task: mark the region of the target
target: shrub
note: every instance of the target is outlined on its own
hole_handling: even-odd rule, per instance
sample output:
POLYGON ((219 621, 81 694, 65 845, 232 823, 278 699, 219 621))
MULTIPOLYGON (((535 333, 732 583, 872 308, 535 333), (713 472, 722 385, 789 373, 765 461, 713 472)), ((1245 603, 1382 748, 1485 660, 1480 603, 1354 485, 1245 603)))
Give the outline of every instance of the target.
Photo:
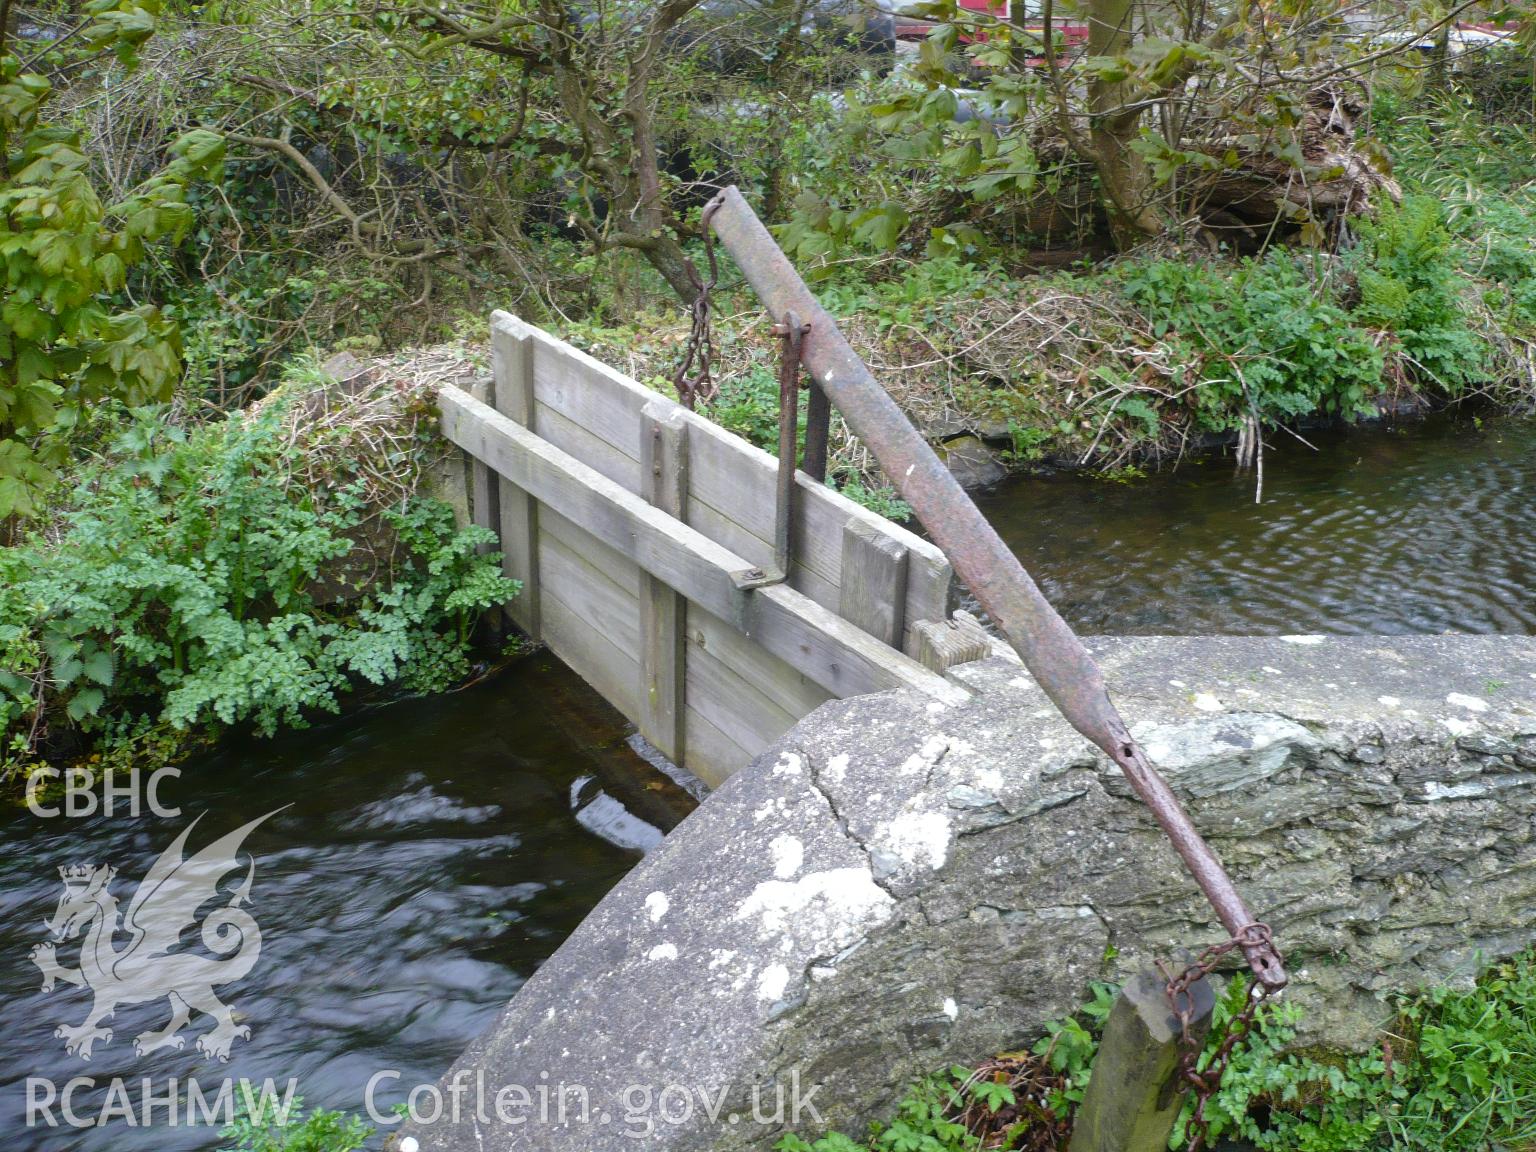
POLYGON ((417 496, 380 509, 360 476, 326 487, 296 480, 302 453, 290 440, 285 408, 295 397, 185 435, 165 426, 159 410, 135 410, 111 458, 85 470, 69 508, 51 531, 0 551, 0 730, 10 767, 37 750, 49 726, 74 725, 86 733, 124 739, 155 724, 183 731, 201 725, 249 724, 261 735, 304 722, 316 711, 334 712, 354 679, 421 690, 443 687, 467 671, 466 641, 476 613, 515 594, 516 584, 501 577, 497 555, 475 551, 494 539, 480 528, 457 529, 448 506, 417 496))
POLYGON ((1127 262, 1114 272, 1126 296, 1144 313, 1156 337, 1182 341, 1200 366, 1201 380, 1195 395, 1200 423, 1215 429, 1230 429, 1252 413, 1268 423, 1318 413, 1351 417, 1361 412, 1366 398, 1381 388, 1382 358, 1367 334, 1350 324, 1348 314, 1329 298, 1326 284, 1310 275, 1304 259, 1273 251, 1261 259, 1249 259, 1231 269, 1171 260, 1127 262))
POLYGON ((1361 295, 1353 316, 1365 325, 1393 332, 1418 379, 1438 385, 1446 394, 1455 395, 1465 384, 1483 375, 1485 351, 1468 326, 1460 295, 1461 283, 1452 249, 1452 237, 1445 224, 1440 204, 1427 196, 1407 197, 1400 208, 1383 203, 1376 219, 1359 222, 1361 245, 1351 254, 1361 295))

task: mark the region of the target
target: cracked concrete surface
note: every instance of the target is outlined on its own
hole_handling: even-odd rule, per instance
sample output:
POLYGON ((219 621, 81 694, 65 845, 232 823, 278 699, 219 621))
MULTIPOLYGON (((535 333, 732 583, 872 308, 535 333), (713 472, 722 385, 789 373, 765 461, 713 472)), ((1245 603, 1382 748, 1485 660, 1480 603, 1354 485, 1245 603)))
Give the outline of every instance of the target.
MULTIPOLYGON (((815 1134, 814 1116, 790 1116, 795 1084, 829 1125, 855 1125, 887 1108, 913 1077, 1027 1042, 1045 1020, 1073 1010, 1092 979, 1119 978, 1177 947, 1200 947, 1224 936, 1156 826, 1111 765, 1064 724, 1018 664, 999 657, 955 671, 974 698, 951 706, 908 692, 828 703, 710 798, 608 896, 454 1067, 460 1081, 483 1081, 481 1118, 410 1129, 425 1150, 763 1149, 788 1125, 815 1134), (584 1090, 585 1122, 573 1104, 563 1125, 536 1106, 540 1084, 584 1090), (535 1105, 497 1116, 496 1093, 518 1085, 535 1094, 535 1105)), ((1477 954, 1506 955, 1536 941, 1536 641, 1522 638, 1299 638, 1103 638, 1091 642, 1119 704, 1260 916, 1272 924, 1311 1020, 1306 1039, 1361 1047, 1386 1014, 1380 995, 1436 981, 1470 979, 1477 954)))

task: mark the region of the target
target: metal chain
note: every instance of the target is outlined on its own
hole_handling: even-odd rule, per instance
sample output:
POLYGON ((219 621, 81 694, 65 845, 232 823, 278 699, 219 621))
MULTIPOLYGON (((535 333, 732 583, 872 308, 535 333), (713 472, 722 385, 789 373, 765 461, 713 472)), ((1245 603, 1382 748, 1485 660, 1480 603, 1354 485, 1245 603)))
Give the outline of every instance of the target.
POLYGON ((718 281, 718 265, 709 221, 721 203, 717 196, 705 206, 701 214, 701 232, 709 268, 709 281, 702 281, 691 261, 687 271, 697 290, 691 309, 691 329, 684 357, 673 376, 673 384, 681 403, 689 410, 693 410, 697 401, 711 399, 716 391, 711 372, 711 365, 715 357, 711 328, 711 293, 718 281), (698 371, 690 375, 697 361, 698 371))
POLYGON ((1246 926, 1229 940, 1206 949, 1199 957, 1167 982, 1166 994, 1180 1025, 1179 1078, 1194 1094, 1195 1106, 1185 1129, 1185 1152, 1202 1152, 1209 1137, 1209 1121, 1204 1114, 1206 1106, 1219 1087, 1233 1055, 1251 1033, 1259 1008, 1271 990, 1254 975, 1249 978, 1243 1007, 1227 1024, 1226 1033, 1204 1069, 1198 1067, 1203 1045, 1195 1041, 1192 1028, 1196 1004, 1190 990, 1195 983, 1212 972, 1221 958, 1231 951, 1272 945, 1272 931, 1267 924, 1255 923, 1246 926))

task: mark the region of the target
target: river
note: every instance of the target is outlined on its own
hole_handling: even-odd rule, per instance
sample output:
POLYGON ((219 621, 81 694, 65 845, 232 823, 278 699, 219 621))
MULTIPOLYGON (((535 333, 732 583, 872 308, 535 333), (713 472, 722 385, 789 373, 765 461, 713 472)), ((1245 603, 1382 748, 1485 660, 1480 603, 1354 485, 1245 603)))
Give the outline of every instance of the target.
POLYGON ((152 1105, 153 1131, 116 1119, 108 1129, 71 1132, 54 1104, 60 1128, 25 1127, 27 1078, 50 1081, 60 1092, 72 1077, 89 1076, 97 1085, 74 1096, 76 1115, 90 1121, 110 1102, 111 1081, 122 1076, 137 1116, 145 1076, 161 1098, 173 1076, 184 1098, 189 1076, 212 1098, 226 1077, 296 1083, 307 1103, 361 1111, 367 1084, 377 1072, 399 1073, 380 1082, 377 1104, 386 1111, 414 1085, 433 1082, 610 887, 695 803, 692 797, 629 750, 625 721, 554 659, 538 654, 486 683, 447 696, 402 701, 270 741, 232 741, 161 782, 155 798, 180 816, 39 817, 16 805, 0 818, 0 986, 6 1025, 0 1036, 0 1129, 8 1149, 188 1152, 225 1146, 209 1126, 166 1128, 166 1105, 152 1105), (244 880, 246 853, 256 862, 248 909, 262 931, 259 959, 250 976, 218 990, 251 1037, 235 1041, 228 1064, 214 1063, 193 1047, 213 1022, 194 1013, 182 1048, 135 1057, 132 1038, 167 1024, 168 1000, 120 1008, 88 1063, 67 1053, 54 1028, 83 1021, 91 996, 64 983, 44 995, 40 972, 28 959, 62 890, 60 866, 112 864, 121 872, 113 887, 126 909, 139 878, 193 817, 200 817, 186 854, 276 808, 278 812, 250 834, 226 891, 244 880))
POLYGON ((1514 420, 1437 417, 1428 421, 1307 433, 1315 451, 1283 432, 1269 433, 1262 504, 1254 504, 1255 474, 1236 474, 1230 460, 1211 458, 1126 483, 1071 474, 1013 479, 980 496, 980 506, 1070 624, 1089 634, 1283 634, 1303 632, 1407 634, 1536 632, 1536 424, 1514 420))

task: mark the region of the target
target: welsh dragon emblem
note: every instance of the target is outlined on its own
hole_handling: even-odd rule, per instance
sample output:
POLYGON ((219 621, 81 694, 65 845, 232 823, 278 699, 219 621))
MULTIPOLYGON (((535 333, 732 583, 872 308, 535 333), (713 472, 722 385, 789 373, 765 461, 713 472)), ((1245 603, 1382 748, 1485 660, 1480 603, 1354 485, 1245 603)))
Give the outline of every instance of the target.
POLYGON ((64 888, 54 915, 44 923, 54 939, 36 946, 29 956, 43 974, 42 991, 51 992, 58 982, 86 987, 95 995, 92 1007, 82 1024, 57 1028, 69 1053, 89 1061, 94 1043, 110 1044, 113 1032, 101 1026, 119 1006, 167 998, 172 1015, 163 1030, 142 1032, 133 1042, 139 1057, 166 1047, 181 1049, 185 1041, 179 1033, 195 1009, 215 1019, 215 1027, 197 1039, 196 1048, 210 1058, 226 1062, 235 1039, 250 1039, 250 1028, 235 1023, 231 1008, 221 1001, 213 989, 241 979, 254 967, 260 952, 261 933, 254 919, 245 909, 254 876, 254 858, 248 858, 244 879, 231 894, 219 890, 220 879, 237 868, 240 846, 252 830, 275 813, 268 813, 213 842, 188 859, 182 852, 198 820, 194 820, 158 858, 141 881, 120 923, 117 898, 109 890, 118 870, 106 865, 60 867, 64 888), (78 968, 66 968, 58 960, 57 947, 83 935, 78 968), (181 948, 183 932, 201 924, 201 942, 214 956, 181 948), (200 917, 198 911, 214 900, 226 901, 200 917), (119 934, 129 937, 119 948, 119 934))

